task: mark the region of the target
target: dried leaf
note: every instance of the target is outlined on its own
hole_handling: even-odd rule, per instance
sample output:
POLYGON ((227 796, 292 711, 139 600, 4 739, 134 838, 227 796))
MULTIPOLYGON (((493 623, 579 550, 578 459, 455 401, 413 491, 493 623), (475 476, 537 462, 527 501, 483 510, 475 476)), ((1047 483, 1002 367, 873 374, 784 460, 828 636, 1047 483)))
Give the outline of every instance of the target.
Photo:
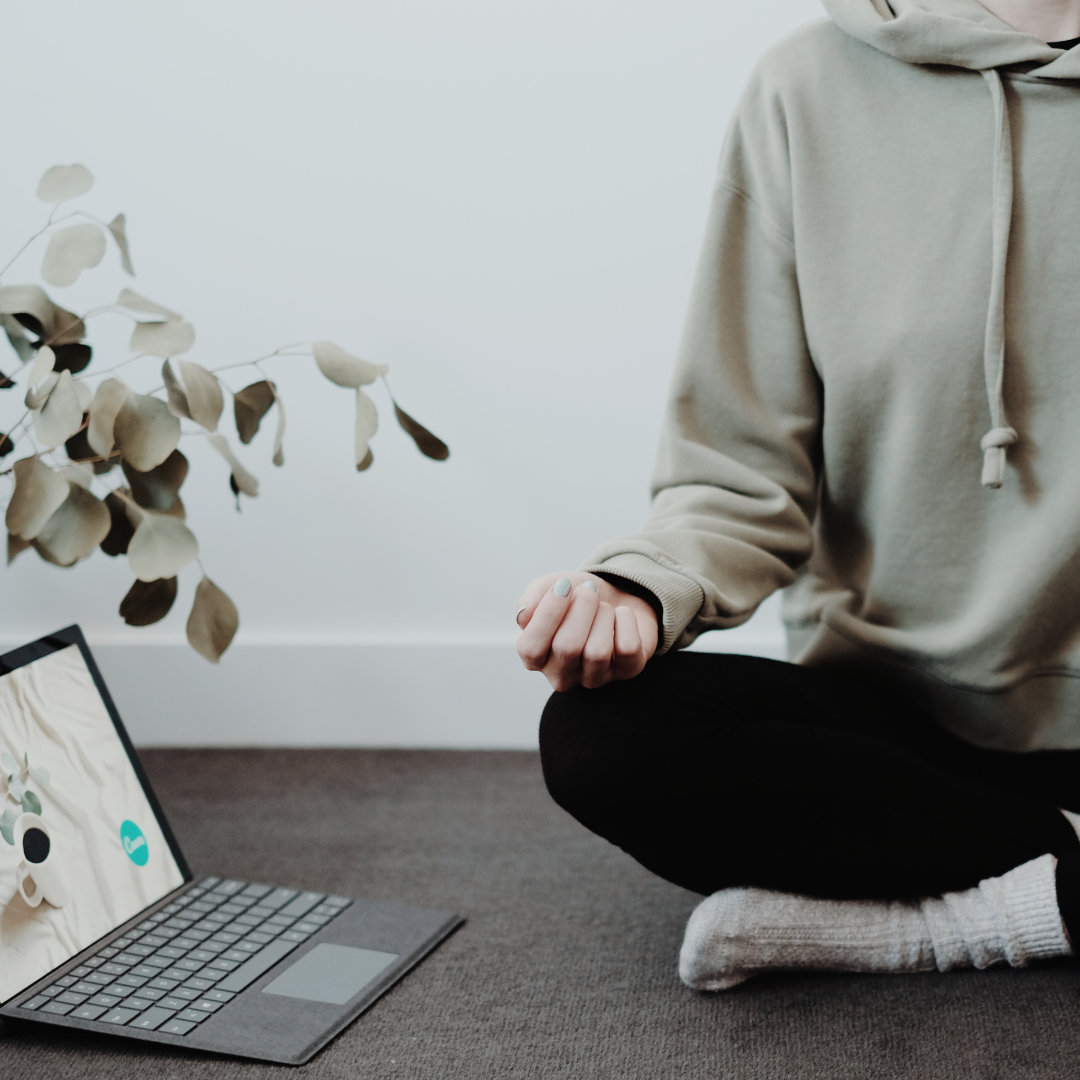
POLYGON ((175 576, 179 570, 198 556, 198 544, 194 535, 184 522, 170 515, 145 510, 131 538, 127 553, 130 567, 139 580, 148 581, 175 576))
POLYGON ((7 510, 5 520, 8 530, 25 540, 34 539, 52 515, 68 496, 68 483, 53 470, 44 464, 35 455, 18 461, 13 465, 15 485, 7 510))
POLYGON ((168 512, 178 500, 178 493, 188 473, 189 465, 187 458, 178 450, 174 450, 162 464, 146 472, 138 472, 126 461, 121 462, 123 471, 129 483, 132 497, 141 508, 162 512, 168 512))
POLYGON ((92 356, 92 347, 83 343, 73 343, 71 344, 58 344, 53 348, 56 355, 55 370, 60 371, 66 370, 76 374, 84 370, 90 363, 92 356))
POLYGON ((364 471, 368 469, 373 462, 373 454, 369 446, 364 456, 357 464, 357 471, 364 471))
POLYGON ((79 380, 73 380, 73 386, 82 411, 84 414, 88 411, 94 395, 94 392, 85 381, 79 380))
POLYGON ((129 275, 134 276, 135 272, 132 265, 126 231, 126 216, 119 212, 109 224, 108 228, 116 243, 121 255, 121 263, 123 268, 129 275))
POLYGON ((0 314, 0 325, 4 330, 8 340, 20 361, 23 365, 33 358, 34 349, 20 323, 10 314, 0 314))
POLYGON ((75 484, 88 490, 91 486, 95 476, 93 468, 88 465, 70 461, 67 465, 61 467, 58 471, 69 483, 75 484))
POLYGON ((197 587, 194 603, 186 627, 188 641, 197 652, 212 663, 217 663, 232 641, 239 626, 239 615, 234 603, 219 587, 204 576, 197 587))
POLYGON ((178 378, 172 370, 170 361, 166 360, 163 364, 162 373, 167 395, 169 409, 174 415, 188 419, 192 419, 190 407, 186 393, 178 378))
POLYGON ((28 390, 24 398, 24 402, 28 410, 35 411, 43 407, 49 396, 58 384, 60 377, 60 373, 50 371, 36 387, 28 390))
POLYGON ((0 314, 14 315, 19 323, 38 335, 44 344, 50 345, 80 342, 85 336, 85 323, 71 312, 53 303, 40 287, 33 285, 17 286, 0 286, 0 314))
POLYGON ((96 454, 103 458, 107 458, 112 454, 115 443, 114 429, 117 416, 121 408, 132 392, 126 384, 116 378, 109 378, 99 385, 88 409, 89 421, 87 436, 89 444, 96 454))
POLYGON ((10 565, 16 557, 31 546, 31 542, 23 539, 15 534, 9 532, 8 536, 7 553, 7 564, 10 565))
POLYGON ((36 192, 37 197, 44 202, 57 204, 84 194, 90 189, 94 181, 93 176, 87 168, 79 163, 70 165, 57 165, 48 169, 40 180, 36 192))
POLYGON ((0 458, 5 457, 14 450, 14 444, 8 434, 0 433, 0 458))
POLYGON ((326 377, 336 384, 344 387, 353 388, 372 383, 378 376, 388 372, 388 366, 374 364, 366 360, 353 356, 332 342, 315 342, 311 347, 318 367, 326 377))
POLYGON ((377 430, 378 418, 376 407, 372 399, 365 394, 361 389, 357 388, 355 431, 355 458, 358 470, 362 471, 371 465, 369 442, 377 430))
POLYGON ((240 441, 246 445, 251 442, 258 430, 262 419, 272 406, 275 400, 275 388, 269 380, 261 380, 246 387, 234 395, 234 416, 240 441))
POLYGON ((148 582, 136 581, 125 596, 120 605, 119 613, 127 624, 133 626, 145 626, 158 622, 167 615, 177 596, 177 577, 171 577, 148 582))
POLYGON ((64 371, 58 375, 58 382, 42 408, 35 417, 35 433, 42 448, 48 450, 54 449, 64 442, 82 426, 83 412, 70 372, 64 371))
MULTIPOLYGON (((134 531, 134 526, 129 516, 127 504, 118 492, 111 492, 104 501, 110 515, 110 529, 100 546, 105 553, 111 556, 126 554, 134 531)), ((124 489, 123 494, 129 494, 124 489)))
POLYGON ((152 355, 165 359, 188 351, 195 342, 195 332, 192 324, 184 320, 171 319, 161 322, 141 322, 134 327, 130 342, 130 348, 134 353, 152 355))
POLYGON ((275 466, 282 466, 284 463, 284 457, 282 447, 286 421, 283 401, 277 393, 275 387, 275 398, 277 403, 278 413, 278 421, 276 430, 273 457, 273 462, 275 466))
POLYGON ((83 271, 97 266, 104 256, 106 245, 105 235, 100 226, 92 223, 84 223, 67 227, 52 233, 42 262, 41 273, 44 280, 56 286, 68 286, 74 283, 83 271))
POLYGON ((181 359, 178 362, 186 393, 191 419, 210 431, 216 430, 224 405, 223 395, 219 381, 216 376, 199 364, 181 359))
POLYGON ((394 406, 396 417, 400 425, 414 440, 417 446, 424 455, 435 460, 446 460, 449 456, 449 447, 398 406, 395 401, 394 406))
POLYGON ((231 477, 237 490, 252 497, 257 496, 258 492, 258 481, 236 458, 224 437, 218 434, 208 435, 208 441, 226 460, 229 464, 231 469, 231 477))
POLYGON ((162 464, 177 447, 181 433, 179 420, 160 399, 152 396, 131 393, 122 403, 116 416, 113 433, 118 451, 137 471, 146 472, 162 464))
POLYGON ((104 503, 78 484, 69 484, 67 498, 48 520, 45 525, 32 542, 39 554, 48 561, 63 566, 69 566, 88 555, 104 540, 110 530, 110 514, 104 503))
POLYGON ((27 379, 28 387, 33 388, 50 373, 54 370, 56 357, 54 350, 48 346, 43 346, 38 349, 27 379))
POLYGON ((0 389, 8 389, 12 388, 16 385, 12 379, 1 371, 0 372, 0 389))
POLYGON ((183 316, 157 303, 146 298, 133 290, 126 288, 121 291, 115 305, 140 313, 158 315, 167 320, 181 320, 183 316))

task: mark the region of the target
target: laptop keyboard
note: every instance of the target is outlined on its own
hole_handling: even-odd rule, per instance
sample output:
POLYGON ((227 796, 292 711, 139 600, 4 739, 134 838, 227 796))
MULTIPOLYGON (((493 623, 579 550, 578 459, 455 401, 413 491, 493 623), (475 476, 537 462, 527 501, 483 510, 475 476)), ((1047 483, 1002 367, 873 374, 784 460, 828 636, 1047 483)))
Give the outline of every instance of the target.
POLYGON ((84 960, 78 967, 49 984, 19 1008, 183 1036, 192 1031, 285 956, 343 911, 352 902, 345 898, 209 877, 84 960))

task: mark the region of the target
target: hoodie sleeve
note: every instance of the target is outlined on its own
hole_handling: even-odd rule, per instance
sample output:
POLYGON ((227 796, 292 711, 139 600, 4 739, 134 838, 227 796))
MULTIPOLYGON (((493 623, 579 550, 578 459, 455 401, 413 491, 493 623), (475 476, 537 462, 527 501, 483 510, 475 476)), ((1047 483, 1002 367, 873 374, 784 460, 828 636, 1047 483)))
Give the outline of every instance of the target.
POLYGON ((651 486, 653 501, 649 519, 636 535, 607 543, 592 553, 582 569, 631 582, 653 593, 663 610, 663 626, 657 654, 686 646, 705 630, 735 626, 747 620, 770 593, 791 583, 810 553, 820 451, 821 387, 809 354, 802 322, 791 216, 790 173, 783 110, 756 79, 744 97, 724 145, 667 404, 651 486))

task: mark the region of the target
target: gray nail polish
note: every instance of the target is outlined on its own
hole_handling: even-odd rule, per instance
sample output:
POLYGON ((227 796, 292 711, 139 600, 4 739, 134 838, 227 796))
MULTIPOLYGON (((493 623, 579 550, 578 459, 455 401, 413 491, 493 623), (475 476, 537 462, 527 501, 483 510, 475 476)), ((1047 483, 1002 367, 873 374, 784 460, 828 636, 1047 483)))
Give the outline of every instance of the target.
POLYGON ((554 586, 554 590, 555 594, 561 597, 565 597, 569 594, 571 587, 571 582, 569 578, 563 577, 558 580, 554 586))

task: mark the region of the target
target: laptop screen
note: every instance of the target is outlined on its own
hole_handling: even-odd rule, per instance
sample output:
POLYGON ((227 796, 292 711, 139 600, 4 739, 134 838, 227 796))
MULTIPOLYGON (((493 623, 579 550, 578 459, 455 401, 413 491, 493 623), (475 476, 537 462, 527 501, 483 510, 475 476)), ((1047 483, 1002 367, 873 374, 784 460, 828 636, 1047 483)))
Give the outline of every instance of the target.
POLYGON ((73 628, 0 658, 0 1002, 5 1001, 191 878, 187 868, 130 754, 127 738, 77 628, 73 628))

